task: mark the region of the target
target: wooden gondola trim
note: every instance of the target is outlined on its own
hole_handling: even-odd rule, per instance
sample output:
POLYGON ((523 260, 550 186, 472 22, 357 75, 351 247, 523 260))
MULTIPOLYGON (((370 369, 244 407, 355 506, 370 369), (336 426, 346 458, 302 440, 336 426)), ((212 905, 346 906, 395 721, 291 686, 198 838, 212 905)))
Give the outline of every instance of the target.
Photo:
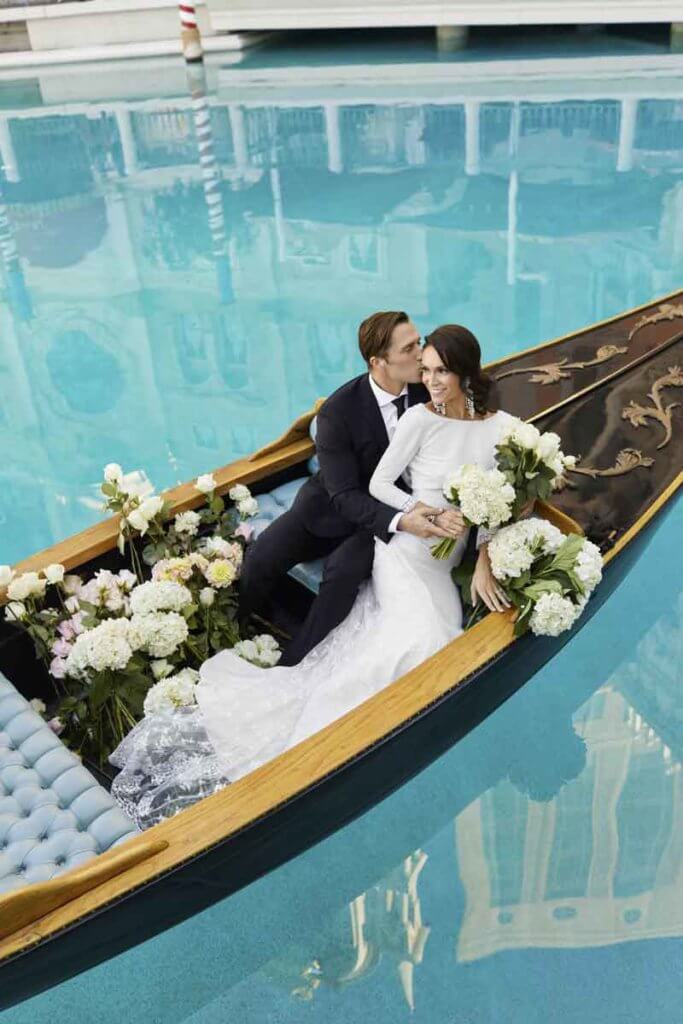
POLYGON ((113 877, 167 849, 169 841, 151 838, 148 832, 143 841, 137 840, 135 845, 127 843, 108 852, 106 856, 98 856, 81 867, 73 869, 47 881, 30 884, 17 891, 11 891, 0 896, 0 940, 4 939, 42 917, 48 912, 64 905, 113 877))
MULTIPOLYGON (((311 737, 267 763, 235 783, 147 831, 144 837, 167 840, 169 846, 150 860, 84 894, 72 903, 47 914, 0 943, 0 961, 47 938, 190 860, 265 817, 377 745, 496 658, 515 641, 512 611, 491 615, 410 672, 311 737)), ((131 849, 143 837, 130 839, 131 849)), ((563 516, 565 524, 574 522, 563 516)), ((574 523, 574 532, 581 529, 574 523)))
POLYGON ((605 327, 618 321, 623 320, 642 311, 683 296, 683 290, 677 289, 676 291, 601 321, 597 322, 579 330, 519 351, 511 355, 501 357, 485 365, 488 371, 504 363, 512 363, 529 355, 534 352, 552 348, 571 340, 579 338, 583 335, 605 327))

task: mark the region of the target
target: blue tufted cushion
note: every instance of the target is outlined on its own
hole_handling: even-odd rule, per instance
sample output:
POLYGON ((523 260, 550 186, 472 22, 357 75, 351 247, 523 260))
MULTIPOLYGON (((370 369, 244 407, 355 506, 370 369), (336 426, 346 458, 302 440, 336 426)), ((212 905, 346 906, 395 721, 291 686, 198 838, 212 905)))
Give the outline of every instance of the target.
MULTIPOLYGON (((311 475, 315 474, 319 469, 319 461, 316 454, 308 460, 307 466, 311 475)), ((317 430, 317 416, 314 416, 309 427, 309 432, 311 439, 315 442, 317 430)))
POLYGON ((34 882, 45 881, 86 861, 136 834, 137 829, 108 793, 66 747, 5 677, 0 674, 0 893, 34 882))

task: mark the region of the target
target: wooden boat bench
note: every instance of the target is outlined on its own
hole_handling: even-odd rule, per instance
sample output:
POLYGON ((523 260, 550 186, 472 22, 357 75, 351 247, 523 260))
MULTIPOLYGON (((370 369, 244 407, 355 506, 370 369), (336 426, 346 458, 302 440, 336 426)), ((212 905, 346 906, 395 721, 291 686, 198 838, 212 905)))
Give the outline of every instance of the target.
MULTIPOLYGON (((299 490, 309 476, 303 476, 280 486, 267 493, 258 495, 259 513, 251 522, 254 532, 254 538, 258 537, 273 520, 277 518, 291 507, 299 490)), ((324 559, 320 558, 309 562, 303 562, 296 565, 288 572, 290 576, 313 593, 317 595, 321 582, 324 559)), ((318 471, 319 466, 317 456, 313 456, 307 463, 307 469, 311 475, 318 471)), ((316 417, 313 417, 309 429, 311 438, 315 441, 316 417)))
POLYGON ((0 672, 0 894, 31 883, 46 881, 91 859, 137 834, 135 825, 73 753, 69 751, 44 720, 0 672))

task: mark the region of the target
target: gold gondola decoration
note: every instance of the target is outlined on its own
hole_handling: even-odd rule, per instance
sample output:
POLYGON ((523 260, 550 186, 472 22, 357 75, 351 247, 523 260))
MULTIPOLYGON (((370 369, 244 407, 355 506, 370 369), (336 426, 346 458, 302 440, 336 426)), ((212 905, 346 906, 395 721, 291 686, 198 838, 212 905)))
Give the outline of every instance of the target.
POLYGON ((595 356, 592 360, 572 362, 568 362, 566 357, 558 361, 540 365, 509 370, 496 376, 496 380, 500 380, 506 377, 518 374, 531 373, 529 383, 538 383, 545 385, 556 383, 563 379, 569 379, 571 375, 570 370, 580 369, 605 363, 616 356, 627 352, 629 348, 610 344, 601 346, 597 350, 595 356))
POLYGON ((636 333, 646 325, 660 322, 666 320, 673 320, 677 318, 683 318, 683 304, 677 305, 669 303, 662 303, 657 311, 653 314, 641 316, 636 322, 628 336, 629 343, 631 342, 636 333))
MULTIPOLYGON (((639 449, 625 448, 619 451, 616 457, 614 465, 603 469, 590 466, 577 466, 567 470, 568 473, 584 475, 594 479, 598 477, 614 477, 624 475, 640 468, 648 468, 653 465, 655 460, 651 457, 643 455, 639 449)), ((561 490, 567 487, 576 487, 576 483, 570 481, 565 474, 561 479, 560 486, 556 489, 561 490)))
POLYGON ((665 375, 656 380, 647 395, 653 405, 643 405, 633 400, 622 410, 622 418, 628 420, 633 427, 648 426, 649 419, 659 422, 664 429, 665 435, 663 440, 657 446, 658 450, 666 446, 671 439, 673 430, 672 417, 672 411, 682 403, 674 401, 665 407, 661 398, 661 391, 666 388, 673 387, 683 387, 683 372, 679 366, 671 366, 665 375))

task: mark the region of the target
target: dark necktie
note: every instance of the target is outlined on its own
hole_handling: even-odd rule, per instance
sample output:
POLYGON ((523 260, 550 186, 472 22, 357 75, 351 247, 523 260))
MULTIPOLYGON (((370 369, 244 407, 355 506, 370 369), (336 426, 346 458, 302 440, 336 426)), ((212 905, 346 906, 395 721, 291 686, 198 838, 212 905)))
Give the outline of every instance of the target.
POLYGON ((400 419, 405 411, 406 407, 406 399, 407 397, 404 393, 403 395, 399 395, 396 399, 392 400, 392 404, 394 404, 397 410, 398 419, 400 419))

